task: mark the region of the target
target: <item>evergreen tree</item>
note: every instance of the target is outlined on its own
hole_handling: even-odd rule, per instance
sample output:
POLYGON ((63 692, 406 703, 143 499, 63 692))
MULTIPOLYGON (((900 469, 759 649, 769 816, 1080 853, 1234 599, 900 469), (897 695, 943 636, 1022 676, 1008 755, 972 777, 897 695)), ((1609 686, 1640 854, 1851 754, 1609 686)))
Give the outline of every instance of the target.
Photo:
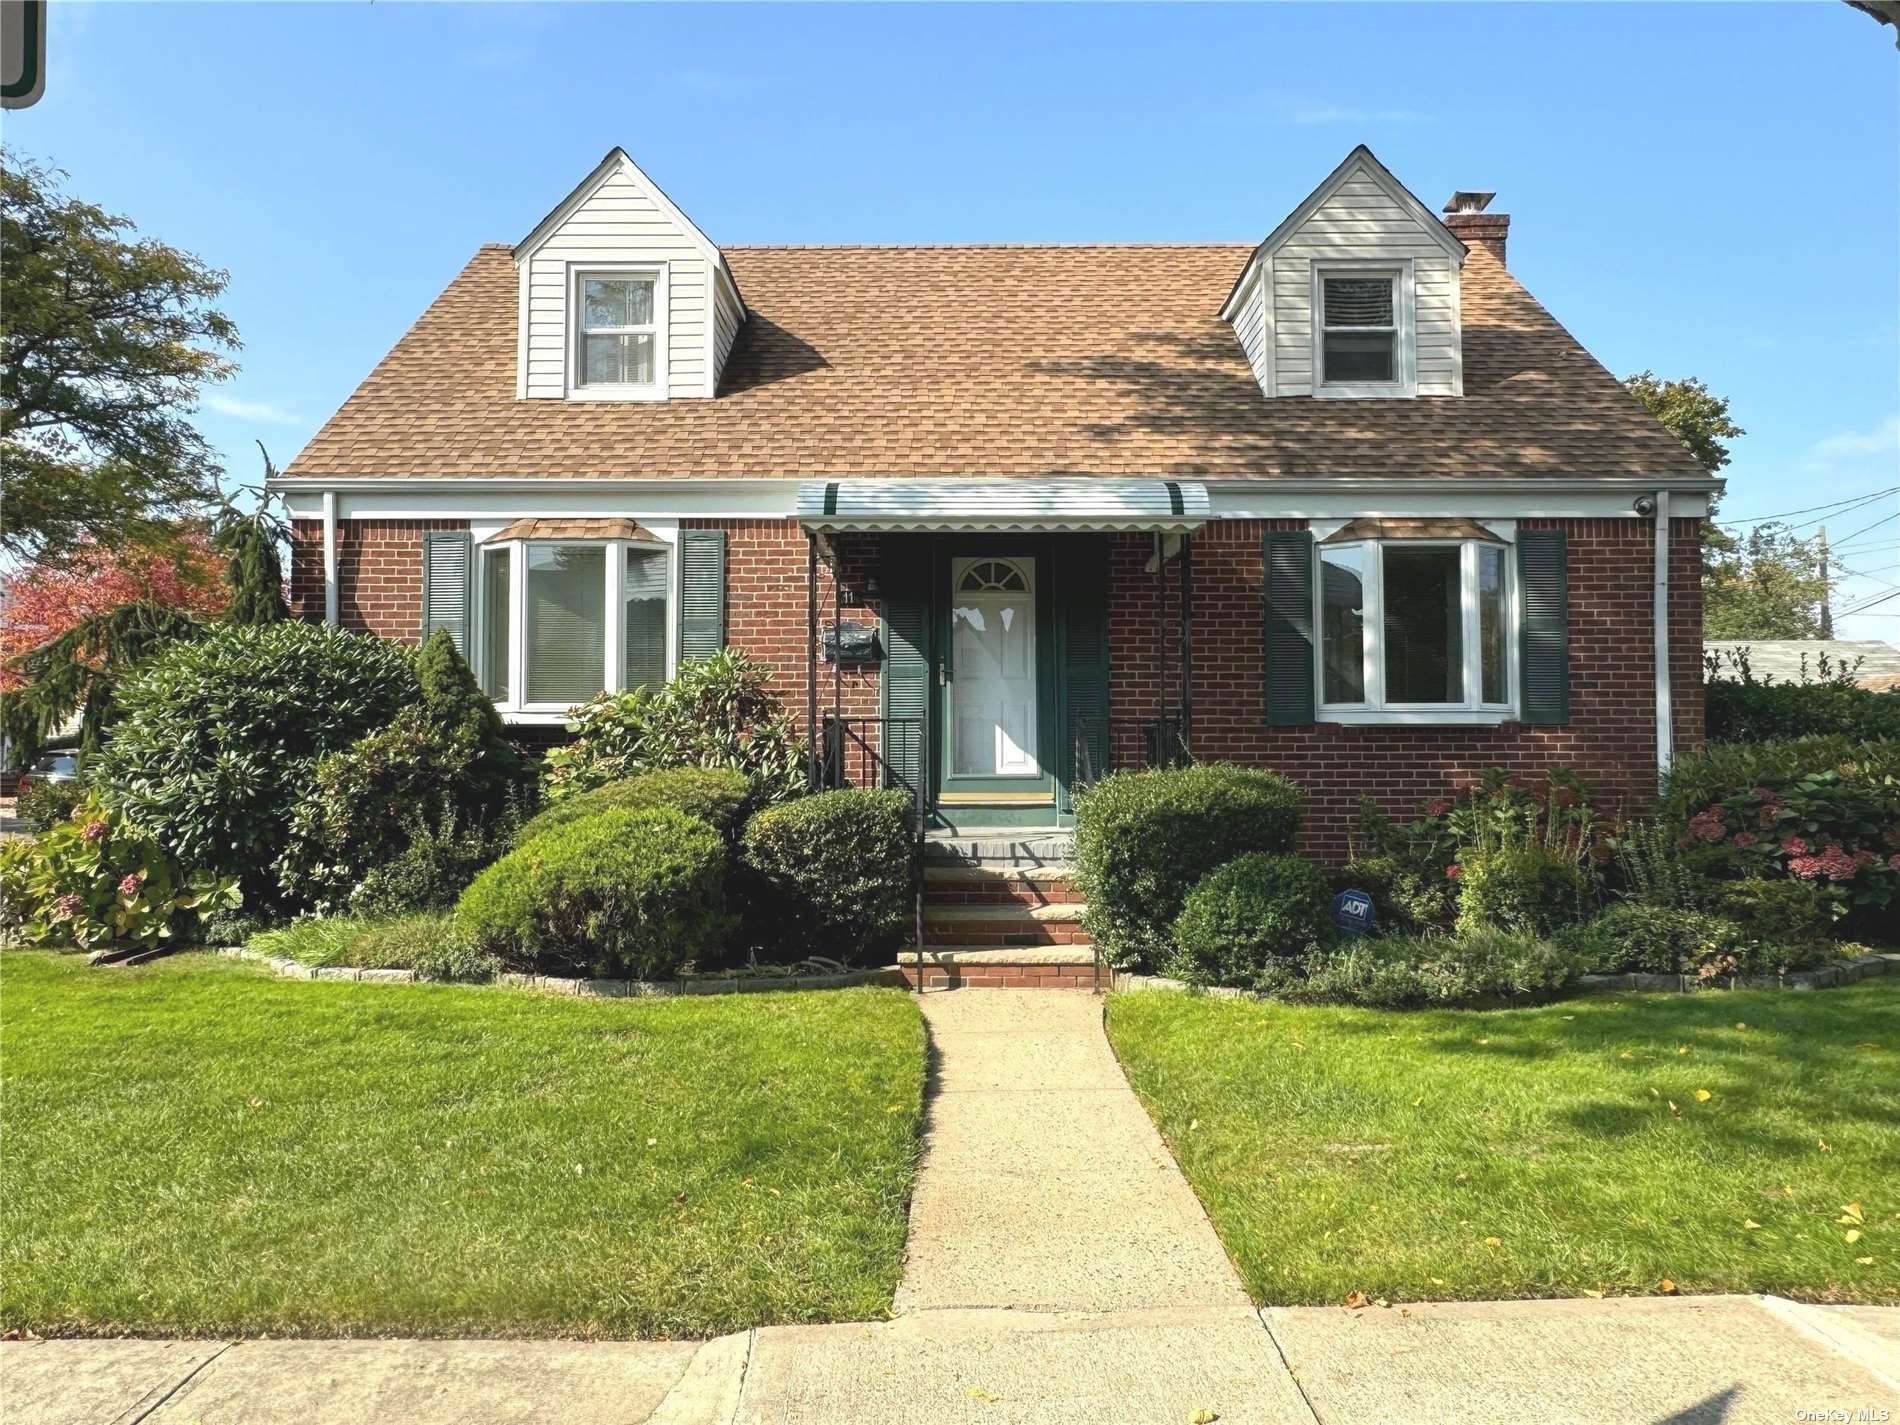
POLYGON ((436 735, 474 758, 468 770, 466 795, 458 798, 471 810, 487 816, 500 811, 512 795, 524 794, 532 780, 532 768, 505 736, 503 725, 491 699, 481 690, 469 666, 446 630, 438 629, 424 642, 417 663, 424 717, 436 735))

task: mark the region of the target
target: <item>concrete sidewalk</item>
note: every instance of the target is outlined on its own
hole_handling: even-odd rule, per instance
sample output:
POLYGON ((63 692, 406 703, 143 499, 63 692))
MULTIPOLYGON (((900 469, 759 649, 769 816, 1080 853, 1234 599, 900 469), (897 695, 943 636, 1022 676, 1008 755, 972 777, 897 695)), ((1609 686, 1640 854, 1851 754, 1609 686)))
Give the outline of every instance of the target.
POLYGON ((907 1267, 891 1322, 763 1329, 700 1343, 271 1341, 251 1342, 62 1341, 0 1344, 0 1421, 7 1425, 358 1425, 361 1421, 408 1425, 964 1425, 1184 1425, 1197 1420, 1289 1425, 1521 1420, 1785 1425, 1803 1411, 1900 1420, 1900 1308, 1816 1307, 1757 1297, 1580 1300, 1254 1311, 1192 1192, 1120 1072, 1101 1028, 1101 1002, 1083 992, 962 990, 923 997, 932 1053, 925 1149, 913 1199, 907 1267))

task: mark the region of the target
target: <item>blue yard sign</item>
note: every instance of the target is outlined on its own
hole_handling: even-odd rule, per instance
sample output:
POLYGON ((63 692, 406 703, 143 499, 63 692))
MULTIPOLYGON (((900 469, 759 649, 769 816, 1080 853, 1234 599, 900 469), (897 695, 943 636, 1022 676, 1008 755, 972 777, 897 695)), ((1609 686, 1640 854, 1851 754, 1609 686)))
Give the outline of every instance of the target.
POLYGON ((1348 935, 1366 935, 1375 928, 1375 918, 1372 898, 1366 891, 1355 889, 1342 890, 1335 898, 1332 907, 1332 919, 1339 930, 1348 935))

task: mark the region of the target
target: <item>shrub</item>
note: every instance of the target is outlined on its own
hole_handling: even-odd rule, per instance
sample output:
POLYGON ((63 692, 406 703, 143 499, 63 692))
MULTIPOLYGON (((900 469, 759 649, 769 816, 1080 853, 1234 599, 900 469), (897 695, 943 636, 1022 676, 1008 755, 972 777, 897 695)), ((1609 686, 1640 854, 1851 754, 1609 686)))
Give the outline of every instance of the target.
POLYGON ((231 909, 239 903, 239 890, 231 880, 218 881, 203 873, 187 877, 150 835, 91 797, 78 808, 78 815, 32 840, 11 841, 0 852, 0 899, 6 903, 12 937, 25 945, 90 949, 146 947, 189 934, 195 914, 231 909))
POLYGON ((1581 919, 1589 892, 1589 878, 1567 854, 1535 845, 1520 845, 1473 854, 1453 867, 1459 885, 1457 926, 1461 934, 1493 929, 1524 935, 1542 936, 1581 919))
POLYGON ((236 909, 212 911, 201 918, 198 928, 198 939, 203 945, 217 947, 244 947, 267 928, 265 924, 257 917, 236 909))
POLYGON ((1797 879, 1771 880, 1752 878, 1720 883, 1712 888, 1713 909, 1740 925, 1748 942, 1765 947, 1809 947, 1826 940, 1842 908, 1834 897, 1817 885, 1797 879))
POLYGON ((884 954, 898 945, 912 918, 916 882, 914 808, 909 794, 896 790, 845 789, 821 793, 760 811, 746 824, 741 842, 751 922, 747 939, 775 959, 794 959, 815 953, 851 963, 884 954))
POLYGON ((34 778, 26 780, 19 791, 16 803, 17 817, 33 832, 42 833, 73 816, 87 795, 83 786, 78 780, 52 781, 34 778))
POLYGON ((1256 853, 1240 857, 1202 879, 1189 894, 1174 927, 1174 951, 1167 963, 1167 973, 1192 983, 1256 987, 1261 969, 1280 960, 1302 961, 1331 939, 1328 886, 1319 868, 1298 855, 1270 856, 1256 853))
POLYGON ((712 825, 730 845, 736 842, 753 805, 754 786, 744 774, 732 769, 676 768, 625 778, 561 798, 522 826, 516 836, 522 843, 546 831, 603 811, 669 807, 712 825))
POLYGON ((405 827, 406 843, 391 859, 370 869, 347 898, 352 913, 373 918, 450 908, 479 872, 509 848, 515 822, 512 808, 504 808, 502 815, 486 825, 463 825, 452 804, 445 799, 433 817, 412 812, 405 827))
POLYGON ((425 979, 475 981, 491 979, 501 970, 499 959, 476 948, 468 935, 448 913, 424 913, 391 918, 352 917, 307 918, 257 936, 252 947, 263 953, 291 958, 307 965, 376 969, 412 969, 425 979))
POLYGON ((1282 854, 1293 851, 1304 807, 1300 789, 1274 772, 1219 765, 1195 765, 1187 768, 1111 775, 1087 790, 1078 800, 1075 845, 1079 880, 1088 897, 1087 925, 1094 940, 1115 965, 1163 963, 1172 952, 1173 928, 1189 891, 1208 873, 1245 853, 1282 854))
POLYGON ((1841 735, 1858 742, 1900 739, 1900 693, 1857 687, 1854 667, 1831 664, 1825 654, 1812 674, 1804 666, 1801 681, 1781 682, 1771 677, 1755 678, 1744 648, 1731 655, 1727 671, 1712 650, 1707 659, 1710 677, 1705 687, 1705 726, 1710 742, 1762 742, 1822 735, 1841 735))
POLYGON ((804 744, 771 687, 769 671, 740 651, 728 649, 688 664, 659 690, 638 689, 618 695, 601 694, 574 710, 567 726, 576 740, 549 753, 547 794, 550 802, 646 771, 695 766, 738 770, 753 780, 762 801, 776 802, 798 794, 805 786, 804 744))
POLYGON ((438 629, 425 642, 416 659, 422 712, 439 742, 466 755, 467 763, 452 789, 460 810, 478 819, 492 818, 531 793, 536 770, 507 740, 492 698, 483 692, 446 630, 438 629))
POLYGON ((262 626, 221 626, 199 641, 169 644, 136 670, 119 691, 117 730, 94 766, 93 775, 109 802, 148 830, 180 865, 239 880, 255 911, 295 903, 280 890, 274 868, 294 810, 308 789, 316 762, 386 723, 418 694, 412 655, 398 644, 317 625, 283 622, 262 626))
POLYGON ((1418 858, 1395 855, 1355 855, 1333 877, 1334 890, 1360 889, 1372 897, 1378 933, 1425 934, 1447 930, 1455 917, 1457 882, 1445 874, 1446 863, 1422 863, 1418 858))
POLYGON ((1770 879, 1790 877, 1837 891, 1850 908, 1837 927, 1847 933, 1890 933, 1900 906, 1900 742, 1858 744, 1838 736, 1711 748, 1675 764, 1665 790, 1662 813, 1681 838, 1727 874, 1770 879))
POLYGON ((560 827, 528 841, 481 872, 461 896, 455 915, 476 948, 515 968, 572 969, 597 977, 663 978, 718 950, 730 926, 724 904, 726 848, 712 827, 673 810, 611 811, 560 827))
POLYGON ((1637 972, 1667 974, 1694 973, 1701 966, 1734 954, 1744 944, 1741 928, 1729 918, 1698 910, 1663 906, 1631 901, 1611 907, 1586 924, 1563 932, 1563 942, 1583 956, 1592 971, 1603 973, 1637 972))
POLYGON ((1388 936, 1343 941, 1314 959, 1305 978, 1284 983, 1276 992, 1286 999, 1398 1008, 1415 1006, 1540 999, 1554 994, 1583 967, 1576 951, 1544 939, 1488 930, 1460 936, 1388 936))

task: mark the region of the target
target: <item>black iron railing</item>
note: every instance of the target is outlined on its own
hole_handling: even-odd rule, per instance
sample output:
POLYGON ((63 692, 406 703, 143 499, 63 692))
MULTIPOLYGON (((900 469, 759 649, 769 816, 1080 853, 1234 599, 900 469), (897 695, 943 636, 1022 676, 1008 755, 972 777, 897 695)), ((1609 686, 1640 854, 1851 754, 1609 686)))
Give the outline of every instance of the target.
POLYGON ((1179 716, 1171 716, 1132 720, 1102 720, 1077 719, 1071 729, 1072 762, 1076 786, 1088 786, 1111 772, 1180 767, 1192 761, 1185 725, 1179 716))
POLYGON ((811 777, 815 789, 832 790, 848 787, 891 788, 909 792, 913 810, 914 862, 913 866, 914 938, 917 963, 917 989, 924 985, 924 914, 922 866, 923 843, 929 825, 927 723, 923 717, 846 717, 827 713, 822 720, 818 760, 811 777))

